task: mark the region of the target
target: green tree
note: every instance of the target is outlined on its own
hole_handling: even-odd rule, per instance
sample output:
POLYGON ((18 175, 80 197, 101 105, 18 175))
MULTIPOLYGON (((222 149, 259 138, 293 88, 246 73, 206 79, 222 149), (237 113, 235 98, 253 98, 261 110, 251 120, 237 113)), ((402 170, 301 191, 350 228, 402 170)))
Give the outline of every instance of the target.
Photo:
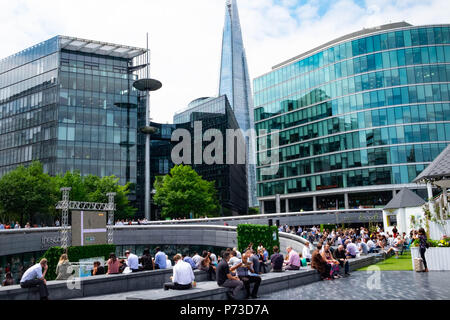
POLYGON ((5 219, 14 220, 18 220, 22 226, 27 221, 34 222, 37 215, 41 221, 56 214, 54 207, 56 200, 56 186, 54 180, 47 174, 43 170, 42 164, 38 162, 34 162, 28 167, 21 166, 3 176, 0 180, 0 210, 5 219))
POLYGON ((174 167, 170 172, 170 174, 163 177, 157 177, 154 185, 156 193, 153 199, 156 204, 162 207, 162 218, 189 218, 191 212, 195 218, 207 216, 209 217, 216 216, 219 206, 217 198, 217 192, 214 186, 215 182, 209 182, 203 179, 189 166, 180 165, 174 167))
MULTIPOLYGON (((115 219, 124 219, 133 218, 137 210, 131 206, 128 199, 128 195, 130 191, 130 183, 123 186, 119 184, 119 179, 114 176, 99 177, 94 175, 82 176, 78 170, 74 172, 67 172, 64 176, 60 175, 56 177, 58 188, 67 187, 72 188, 70 195, 70 199, 75 201, 94 202, 106 203, 108 200, 107 193, 114 192, 116 193, 115 200, 116 206, 115 219)), ((61 198, 61 193, 58 194, 61 198)))

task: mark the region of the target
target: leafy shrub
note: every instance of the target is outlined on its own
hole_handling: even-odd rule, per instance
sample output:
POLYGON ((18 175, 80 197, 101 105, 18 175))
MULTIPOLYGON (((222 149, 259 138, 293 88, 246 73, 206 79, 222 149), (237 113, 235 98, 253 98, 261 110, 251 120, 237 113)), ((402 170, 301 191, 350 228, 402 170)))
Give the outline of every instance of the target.
MULTIPOLYGON (((115 252, 115 245, 90 245, 92 246, 74 247, 69 247, 67 250, 68 257, 70 262, 79 262, 80 259, 87 259, 95 257, 104 257, 106 261, 109 257, 110 253, 115 252)), ((51 247, 39 260, 45 257, 48 261, 48 269, 46 277, 47 280, 55 280, 57 275, 56 274, 56 268, 59 261, 60 256, 64 253, 64 249, 60 247, 51 247)))
MULTIPOLYGON (((430 247, 450 247, 450 238, 444 238, 441 240, 432 240, 428 239, 427 241, 430 247)), ((412 245, 414 247, 419 247, 420 243, 419 239, 415 239, 412 245)))
POLYGON ((272 254, 274 245, 280 247, 280 243, 277 226, 254 225, 248 224, 238 225, 237 231, 238 237, 238 248, 241 252, 246 249, 250 243, 254 244, 255 250, 260 242, 265 247, 270 254, 272 254), (275 233, 275 239, 273 238, 275 233))
POLYGON ((250 209, 249 207, 248 214, 251 215, 259 215, 260 213, 260 211, 258 207, 251 207, 250 209))

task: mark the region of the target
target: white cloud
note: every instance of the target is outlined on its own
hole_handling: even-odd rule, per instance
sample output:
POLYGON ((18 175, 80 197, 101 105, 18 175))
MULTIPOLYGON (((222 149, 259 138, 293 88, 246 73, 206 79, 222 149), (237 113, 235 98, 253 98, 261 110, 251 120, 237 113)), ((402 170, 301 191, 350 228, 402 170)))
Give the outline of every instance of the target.
MULTIPOLYGON (((218 86, 221 38, 224 20, 225 0, 138 0, 132 1, 110 0, 14 0, 0 0, 0 44, 0 57, 6 56, 58 34, 141 47, 145 46, 145 33, 149 31, 152 54, 152 76, 163 82, 163 88, 152 95, 152 119, 161 122, 171 122, 175 111, 183 108, 196 97, 216 95, 218 86)), ((404 20, 417 25, 449 22, 450 0, 366 0, 366 8, 362 8, 350 0, 332 1, 328 10, 323 16, 319 16, 317 6, 320 0, 309 1, 301 6, 293 7, 301 1, 287 0, 238 0, 246 50, 248 56, 250 75, 253 78, 269 71, 272 66, 342 35, 367 27, 404 20)))

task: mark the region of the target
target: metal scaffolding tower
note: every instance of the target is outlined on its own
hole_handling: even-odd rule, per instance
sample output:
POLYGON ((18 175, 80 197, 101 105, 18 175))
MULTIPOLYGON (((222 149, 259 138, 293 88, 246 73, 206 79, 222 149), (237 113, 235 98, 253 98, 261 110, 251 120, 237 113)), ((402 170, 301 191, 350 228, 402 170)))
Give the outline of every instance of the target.
POLYGON ((62 223, 60 232, 61 234, 61 247, 66 249, 70 246, 69 239, 69 210, 94 211, 103 211, 108 212, 107 230, 108 232, 107 234, 108 244, 113 244, 113 237, 114 215, 116 208, 114 201, 114 197, 116 196, 116 193, 109 193, 107 194, 109 201, 108 203, 96 203, 90 202, 70 201, 70 194, 71 188, 61 188, 60 190, 62 193, 62 201, 58 202, 56 206, 56 210, 62 210, 62 223))

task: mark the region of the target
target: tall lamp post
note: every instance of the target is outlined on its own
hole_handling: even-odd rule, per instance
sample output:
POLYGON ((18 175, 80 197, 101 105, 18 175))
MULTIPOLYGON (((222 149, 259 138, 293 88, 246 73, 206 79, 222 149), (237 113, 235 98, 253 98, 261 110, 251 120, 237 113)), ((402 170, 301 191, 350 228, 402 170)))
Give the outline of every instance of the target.
POLYGON ((160 81, 150 78, 150 61, 148 45, 148 33, 147 36, 147 60, 146 75, 145 77, 134 82, 133 85, 134 88, 141 92, 145 92, 146 100, 146 110, 145 127, 140 128, 140 132, 146 135, 145 158, 145 217, 147 220, 151 220, 151 198, 150 175, 150 144, 151 134, 155 133, 156 129, 150 126, 150 92, 159 90, 162 86, 162 83, 160 81))

